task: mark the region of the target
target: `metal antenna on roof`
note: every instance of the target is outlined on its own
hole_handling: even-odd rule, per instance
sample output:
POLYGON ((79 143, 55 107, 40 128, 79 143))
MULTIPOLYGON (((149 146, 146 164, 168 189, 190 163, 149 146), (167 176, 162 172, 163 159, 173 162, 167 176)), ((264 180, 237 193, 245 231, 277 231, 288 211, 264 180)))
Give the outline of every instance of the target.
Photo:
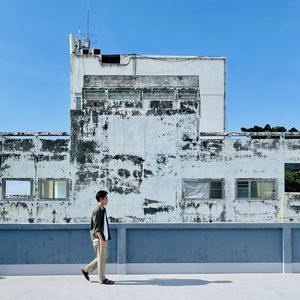
POLYGON ((87 30, 85 44, 84 46, 87 48, 90 48, 90 44, 89 31, 89 18, 90 4, 90 0, 86 0, 88 1, 87 5, 88 3, 87 14, 87 30))
POLYGON ((87 15, 87 40, 89 37, 89 18, 90 4, 90 0, 88 0, 88 4, 87 15))

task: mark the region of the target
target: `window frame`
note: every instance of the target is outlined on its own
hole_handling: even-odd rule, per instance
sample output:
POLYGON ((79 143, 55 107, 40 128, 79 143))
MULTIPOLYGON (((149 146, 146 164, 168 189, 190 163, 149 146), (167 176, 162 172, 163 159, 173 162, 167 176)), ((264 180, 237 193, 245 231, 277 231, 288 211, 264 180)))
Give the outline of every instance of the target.
POLYGON ((225 194, 225 188, 224 190, 225 184, 225 180, 222 178, 202 178, 204 179, 198 178, 186 178, 182 179, 182 185, 181 183, 182 190, 181 192, 182 200, 187 201, 203 201, 210 200, 208 201, 215 200, 224 200, 225 194), (184 182, 186 182, 187 181, 191 181, 205 183, 209 182, 209 188, 208 195, 209 193, 209 198, 188 198, 188 199, 184 197, 184 182), (222 198, 210 198, 211 194, 211 182, 221 182, 222 190, 222 198))
POLYGON ((75 110, 82 110, 82 103, 83 105, 82 101, 83 103, 82 93, 75 93, 74 98, 75 106, 75 110))
POLYGON ((236 200, 248 200, 255 201, 274 200, 278 200, 278 194, 277 179, 275 178, 237 178, 235 182, 235 190, 236 200), (262 182, 262 190, 261 192, 262 196, 260 197, 255 197, 257 198, 252 197, 251 192, 251 182, 262 182), (274 198, 265 198, 264 195, 264 182, 274 182, 274 198), (240 181, 247 181, 248 183, 248 197, 238 197, 238 182, 240 181))
POLYGON ((2 178, 2 198, 3 200, 16 201, 29 201, 33 200, 33 179, 31 178, 2 178), (6 196, 6 192, 7 188, 6 187, 6 182, 8 181, 26 181, 30 183, 30 194, 28 198, 21 197, 8 197, 6 196))
POLYGON ((70 181, 68 178, 40 178, 38 181, 38 192, 39 200, 46 201, 65 201, 69 199, 70 181), (55 197, 55 181, 64 181, 66 184, 66 198, 54 198, 56 197, 50 198, 43 198, 42 195, 42 183, 47 181, 51 181, 54 183, 53 186, 53 194, 55 197))

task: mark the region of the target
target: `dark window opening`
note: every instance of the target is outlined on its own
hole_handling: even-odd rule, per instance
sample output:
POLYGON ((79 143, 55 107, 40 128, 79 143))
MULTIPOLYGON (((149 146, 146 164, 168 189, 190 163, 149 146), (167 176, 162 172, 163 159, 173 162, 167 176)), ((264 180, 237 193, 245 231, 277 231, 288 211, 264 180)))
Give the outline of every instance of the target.
POLYGON ((223 197, 223 182, 221 181, 211 181, 210 184, 210 198, 213 199, 222 199, 223 197))
POLYGON ((249 182, 247 181, 239 181, 237 182, 238 194, 238 198, 248 198, 249 196, 249 182))
POLYGON ((300 164, 298 163, 286 163, 285 166, 285 192, 300 192, 300 164))
POLYGON ((120 55, 102 55, 102 63, 113 64, 120 64, 120 55))

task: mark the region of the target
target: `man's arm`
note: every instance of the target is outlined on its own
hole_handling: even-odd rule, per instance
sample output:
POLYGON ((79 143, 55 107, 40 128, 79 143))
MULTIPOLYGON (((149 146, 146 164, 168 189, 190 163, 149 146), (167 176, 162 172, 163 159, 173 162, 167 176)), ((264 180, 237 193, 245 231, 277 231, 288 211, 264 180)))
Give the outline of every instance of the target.
POLYGON ((104 225, 104 214, 103 214, 100 212, 99 211, 95 217, 95 225, 96 233, 101 245, 105 243, 105 240, 103 238, 103 233, 102 229, 104 225))

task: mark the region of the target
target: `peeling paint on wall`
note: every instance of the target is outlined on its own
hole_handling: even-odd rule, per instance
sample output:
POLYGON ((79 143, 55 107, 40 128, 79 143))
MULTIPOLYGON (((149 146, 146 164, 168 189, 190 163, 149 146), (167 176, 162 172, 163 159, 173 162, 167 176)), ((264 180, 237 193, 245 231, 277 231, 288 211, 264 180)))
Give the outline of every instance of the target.
MULTIPOLYGON (((142 150, 140 155, 128 153, 112 154, 105 137, 101 139, 79 141, 78 152, 72 153, 67 149, 71 149, 67 141, 59 141, 56 146, 54 141, 31 143, 36 146, 30 150, 24 149, 18 141, 15 147, 11 142, 9 147, 15 151, 7 150, 1 152, 1 178, 17 177, 14 173, 21 175, 20 171, 31 171, 26 175, 22 173, 22 178, 37 178, 32 181, 36 184, 39 177, 57 177, 57 172, 63 172, 64 176, 58 176, 68 178, 76 184, 70 191, 70 199, 63 201, 40 201, 37 192, 34 192, 34 199, 16 201, 4 200, 0 201, 1 222, 26 222, 31 223, 50 222, 55 223, 88 222, 90 213, 95 204, 92 200, 96 191, 103 188, 109 190, 111 199, 116 199, 109 208, 110 222, 160 222, 164 220, 170 222, 272 222, 279 221, 283 217, 285 221, 292 222, 299 220, 300 204, 298 194, 288 194, 282 199, 283 190, 278 184, 276 200, 236 200, 235 187, 230 183, 236 178, 254 178, 258 177, 272 178, 277 177, 280 184, 283 174, 278 174, 278 170, 283 169, 282 154, 293 162, 299 155, 297 147, 291 147, 291 140, 275 140, 251 140, 212 139, 202 140, 184 132, 177 141, 177 147, 173 154, 149 153, 142 150), (181 189, 181 178, 225 178, 225 196, 224 200, 189 201, 176 198, 181 189), (129 215, 126 208, 128 200, 137 194, 139 200, 131 201, 129 215), (182 149, 180 141, 193 144, 188 150, 182 149), (192 160, 183 160, 186 151, 196 158, 192 160), (253 159, 257 160, 256 151, 264 153, 254 164, 253 159), (69 165, 72 155, 75 167, 69 165), (281 201, 284 201, 284 211, 282 216, 281 201), (53 167, 54 162, 59 164, 61 169, 53 167), (31 168, 25 167, 30 162, 31 168), (252 159, 251 169, 248 165, 252 159), (247 151, 247 155, 240 154, 247 151)), ((106 120, 102 123, 109 125, 111 121, 106 120)), ((103 126, 97 126, 103 130, 103 126)))
POLYGON ((284 193, 284 162, 300 162, 300 140, 282 136, 260 138, 255 135, 247 135, 239 138, 211 133, 203 137, 200 131, 201 101, 199 80, 198 76, 94 76, 84 76, 84 85, 82 89, 82 110, 71 110, 71 133, 69 137, 62 133, 57 139, 54 133, 47 138, 38 134, 24 136, 20 133, 13 136, 2 134, 0 138, 0 185, 1 191, 0 222, 51 223, 86 223, 90 221, 91 212, 96 205, 95 194, 100 189, 109 190, 109 201, 108 210, 110 222, 121 223, 150 222, 259 222, 300 221, 300 196, 284 193), (224 197, 220 199, 207 199, 183 200, 182 181, 186 179, 208 179, 221 179, 224 184, 224 197), (241 178, 275 179, 276 183, 276 196, 274 200, 238 199, 236 181, 241 178), (27 178, 32 180, 32 197, 28 199, 9 200, 5 198, 3 184, 7 178, 27 178), (64 199, 40 199, 40 179, 55 178, 68 179, 68 197, 64 199))
MULTIPOLYGON (((40 199, 39 188, 39 180, 50 178, 63 178, 70 179, 70 141, 68 136, 64 133, 43 133, 37 134, 15 133, 6 134, 2 133, 2 139, 5 145, 0 153, 0 164, 1 198, 0 202, 1 218, 1 222, 24 223, 52 222, 52 217, 49 213, 45 218, 41 219, 40 214, 43 210, 42 208, 45 204, 46 200, 40 199), (5 185, 6 179, 23 180, 28 180, 31 186, 31 195, 28 200, 21 197, 17 199, 5 199, 5 185)), ((55 203, 56 200, 49 200, 55 203)), ((68 201, 63 201, 64 205, 68 201)), ((63 220, 58 221, 63 223, 63 220)))

